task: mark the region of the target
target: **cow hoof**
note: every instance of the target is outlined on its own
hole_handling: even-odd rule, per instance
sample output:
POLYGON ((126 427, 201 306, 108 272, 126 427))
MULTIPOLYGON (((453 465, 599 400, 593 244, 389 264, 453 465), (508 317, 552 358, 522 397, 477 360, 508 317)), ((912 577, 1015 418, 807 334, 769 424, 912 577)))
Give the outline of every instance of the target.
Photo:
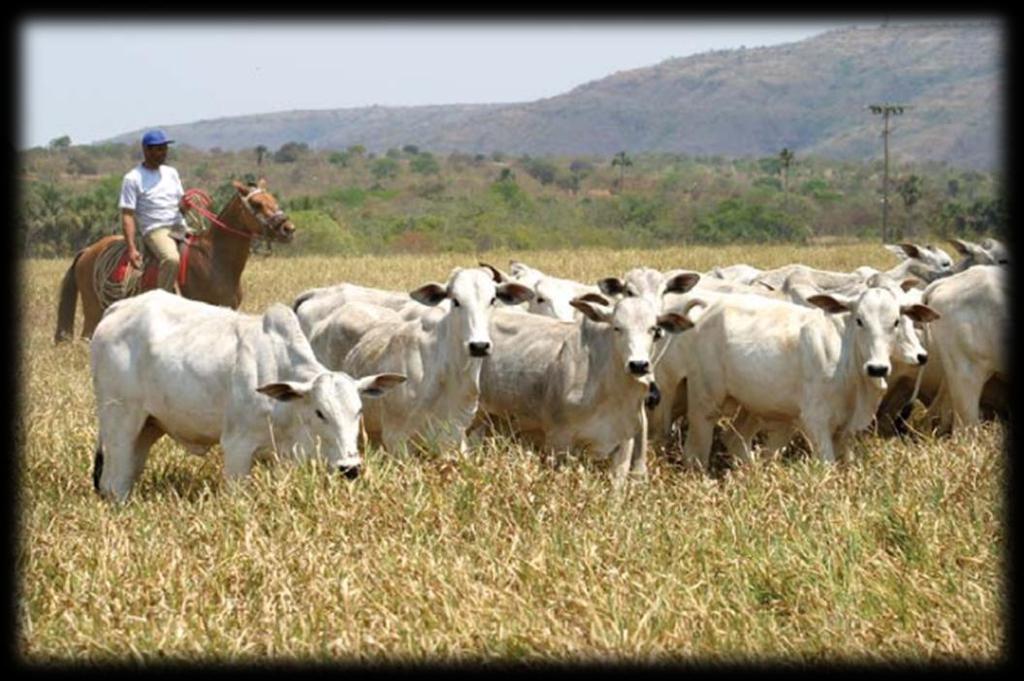
POLYGON ((346 478, 350 480, 354 480, 359 477, 360 471, 360 465, 352 465, 354 466, 343 467, 339 467, 338 471, 343 474, 346 478))

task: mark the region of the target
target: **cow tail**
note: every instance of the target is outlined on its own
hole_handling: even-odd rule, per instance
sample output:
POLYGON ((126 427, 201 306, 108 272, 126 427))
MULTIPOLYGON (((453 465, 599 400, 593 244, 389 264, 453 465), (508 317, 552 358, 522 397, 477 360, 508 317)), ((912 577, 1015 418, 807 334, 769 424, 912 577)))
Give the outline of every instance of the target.
POLYGON ((78 289, 75 274, 75 268, 79 259, 84 251, 79 251, 75 256, 70 266, 63 277, 60 288, 56 330, 54 338, 55 343, 70 339, 73 335, 74 319, 78 294, 78 289))
POLYGON ((103 469, 104 455, 103 457, 102 443, 97 441, 97 446, 95 451, 93 472, 92 475, 94 488, 98 493, 100 490, 100 482, 103 469))

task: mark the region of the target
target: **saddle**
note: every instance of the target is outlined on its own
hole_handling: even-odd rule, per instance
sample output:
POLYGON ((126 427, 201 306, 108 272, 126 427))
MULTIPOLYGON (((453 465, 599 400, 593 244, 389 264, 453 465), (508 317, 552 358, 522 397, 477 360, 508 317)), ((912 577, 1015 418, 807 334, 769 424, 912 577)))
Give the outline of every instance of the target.
MULTIPOLYGON (((159 268, 159 262, 156 256, 152 254, 148 248, 144 246, 141 279, 138 290, 145 291, 157 288, 159 268)), ((121 250, 121 255, 107 279, 114 284, 123 284, 127 278, 139 277, 137 273, 132 272, 132 268, 128 257, 127 244, 123 242, 118 246, 121 250)), ((179 256, 179 265, 178 280, 179 286, 183 285, 187 263, 187 256, 188 236, 173 231, 170 235, 177 245, 179 256)))

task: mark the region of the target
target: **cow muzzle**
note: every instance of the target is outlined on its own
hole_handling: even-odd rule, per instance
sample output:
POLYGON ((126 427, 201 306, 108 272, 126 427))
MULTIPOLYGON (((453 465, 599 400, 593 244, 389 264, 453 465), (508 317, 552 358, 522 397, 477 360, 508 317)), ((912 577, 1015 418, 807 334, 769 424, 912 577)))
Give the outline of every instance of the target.
POLYGON ((628 362, 627 366, 630 373, 635 376, 644 376, 650 372, 650 362, 647 360, 632 360, 628 362))
POLYGON ((346 465, 339 465, 336 471, 349 480, 354 480, 358 478, 361 472, 361 465, 357 463, 358 464, 346 465))
POLYGON ((928 359, 928 353, 919 353, 917 356, 918 363, 923 366, 927 363, 928 359))
POLYGON ((485 342, 476 341, 467 343, 470 355, 474 357, 486 357, 491 354, 492 344, 491 342, 485 342))
POLYGON ((884 378, 888 376, 890 372, 890 368, 888 365, 874 364, 867 364, 865 369, 868 376, 874 378, 884 378))

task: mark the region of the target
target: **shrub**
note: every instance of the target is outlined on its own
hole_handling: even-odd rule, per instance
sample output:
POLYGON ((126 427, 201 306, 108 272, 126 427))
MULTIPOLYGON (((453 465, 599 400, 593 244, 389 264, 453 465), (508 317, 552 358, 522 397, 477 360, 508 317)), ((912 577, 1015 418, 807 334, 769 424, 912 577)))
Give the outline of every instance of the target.
POLYGON ((692 237, 696 242, 709 243, 792 241, 804 242, 810 237, 810 230, 782 211, 764 206, 745 202, 739 199, 729 199, 719 203, 711 214, 697 221, 692 237))
POLYGON ((327 212, 315 210, 301 210, 291 213, 291 218, 296 227, 294 242, 286 249, 280 251, 291 255, 350 255, 359 251, 355 237, 349 230, 341 226, 327 212))

